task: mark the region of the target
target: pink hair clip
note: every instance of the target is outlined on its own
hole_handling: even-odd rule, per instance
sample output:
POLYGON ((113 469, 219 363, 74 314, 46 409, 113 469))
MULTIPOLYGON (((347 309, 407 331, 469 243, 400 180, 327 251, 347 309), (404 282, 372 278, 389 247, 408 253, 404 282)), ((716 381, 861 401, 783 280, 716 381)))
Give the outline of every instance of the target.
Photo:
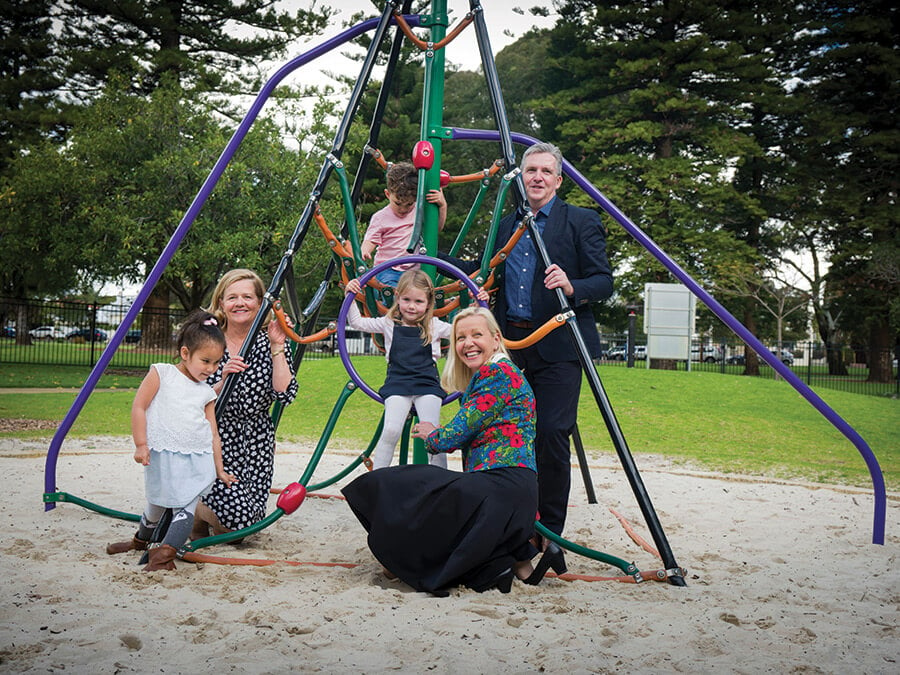
POLYGON ((216 326, 218 325, 217 321, 214 317, 210 317, 203 322, 203 325, 212 326, 216 326))

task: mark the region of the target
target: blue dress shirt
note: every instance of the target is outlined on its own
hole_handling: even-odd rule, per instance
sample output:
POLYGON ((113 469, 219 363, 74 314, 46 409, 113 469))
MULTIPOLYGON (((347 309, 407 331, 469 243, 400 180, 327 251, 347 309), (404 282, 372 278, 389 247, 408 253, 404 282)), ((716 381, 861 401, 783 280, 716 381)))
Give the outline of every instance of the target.
MULTIPOLYGON (((505 264, 505 271, 506 279, 504 284, 507 302, 507 320, 514 321, 529 321, 533 319, 531 301, 531 290, 535 272, 540 262, 530 231, 526 231, 511 251, 505 264)), ((534 225, 537 230, 542 235, 556 196, 535 213, 534 225)), ((521 216, 516 222, 521 222, 521 216)))

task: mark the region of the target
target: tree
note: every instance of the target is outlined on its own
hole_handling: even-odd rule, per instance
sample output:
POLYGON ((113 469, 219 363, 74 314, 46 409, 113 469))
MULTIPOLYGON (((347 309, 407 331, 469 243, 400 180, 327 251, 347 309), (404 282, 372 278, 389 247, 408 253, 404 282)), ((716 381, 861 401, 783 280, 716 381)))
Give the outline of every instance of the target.
POLYGON ((54 12, 54 19, 61 24, 60 46, 67 77, 67 93, 79 101, 87 101, 98 95, 114 71, 126 76, 134 93, 147 94, 157 87, 166 75, 174 75, 186 90, 232 94, 258 90, 261 74, 254 71, 260 61, 282 55, 290 42, 299 37, 318 33, 328 25, 332 10, 326 7, 316 8, 316 0, 311 0, 309 10, 298 9, 294 14, 278 10, 276 0, 245 0, 238 3, 227 0, 63 0, 54 12))
POLYGON ((50 8, 53 3, 48 0, 4 3, 0 16, 0 35, 6 36, 0 43, 0 99, 4 113, 0 117, 0 174, 4 171, 8 162, 24 148, 46 136, 61 137, 64 131, 63 104, 53 94, 61 84, 61 77, 54 70, 55 39, 51 29, 50 8))
POLYGON ((806 105, 798 135, 789 147, 798 183, 804 188, 809 204, 804 217, 820 224, 820 240, 829 253, 828 289, 845 328, 862 333, 868 349, 869 380, 881 382, 892 381, 891 352, 900 332, 897 320, 900 291, 897 275, 888 272, 900 256, 900 228, 897 221, 898 177, 900 173, 900 132, 897 128, 900 61, 896 47, 897 6, 889 2, 870 0, 862 2, 814 2, 814 21, 804 33, 810 58, 801 72, 797 95, 806 105))
MULTIPOLYGON (((577 1, 556 2, 561 18, 552 31, 547 65, 560 75, 556 92, 538 101, 538 114, 554 122, 554 129, 542 129, 585 174, 667 252, 705 286, 714 286, 719 273, 733 264, 754 259, 754 251, 726 227, 736 211, 753 207, 731 182, 735 158, 757 151, 755 140, 734 123, 742 113, 731 92, 741 54, 735 43, 727 38, 722 3, 709 1, 679 2, 658 1, 617 3, 577 1)), ((624 299, 634 302, 641 296, 645 282, 669 282, 669 273, 617 229, 612 229, 608 240, 617 268, 617 291, 624 299)))
MULTIPOLYGON (((9 15, 17 20, 15 37, 29 36, 28 30, 46 30, 50 20, 59 30, 52 57, 44 61, 57 79, 56 100, 88 106, 114 78, 128 83, 123 89, 137 96, 150 94, 163 85, 180 89, 179 98, 213 101, 211 94, 229 95, 258 89, 260 79, 259 62, 281 54, 292 39, 321 30, 328 24, 330 9, 316 9, 314 0, 310 9, 292 13, 276 10, 276 0, 247 0, 243 2, 182 0, 64 0, 58 3, 23 3, 34 11, 21 21, 18 14, 9 15)), ((122 161, 85 166, 84 189, 63 197, 78 204, 78 209, 65 214, 69 224, 73 213, 97 225, 90 215, 119 213, 110 203, 111 194, 92 191, 98 185, 117 187, 136 171, 127 154, 122 161), (104 171, 106 165, 120 168, 118 177, 104 171), (88 201, 95 194, 100 204, 88 201)), ((193 303, 203 285, 187 284, 181 290, 175 282, 157 285, 147 303, 148 309, 168 308, 171 290, 184 302, 193 303)), ((47 238, 45 233, 28 232, 29 223, 14 222, 19 216, 12 214, 8 223, 0 224, 0 235, 15 230, 22 240, 15 248, 47 238)), ((81 265, 57 243, 68 239, 70 232, 56 232, 48 250, 40 249, 43 258, 59 251, 59 264, 81 265)), ((80 279, 105 276, 118 257, 112 256, 102 264, 97 257, 85 262, 80 279)), ((117 199, 132 206, 139 203, 140 185, 131 184, 117 199)), ((43 277, 30 287, 30 278, 20 277, 16 293, 22 295, 48 285, 43 277)), ((180 171, 182 178, 192 174, 192 166, 205 165, 189 163, 187 167, 157 166, 157 171, 180 171)), ((21 184, 9 179, 6 197, 15 197, 21 184)), ((249 249, 234 252, 237 256, 252 255, 254 247, 265 248, 260 242, 252 242, 249 249)), ((221 111, 228 113, 233 106, 228 98, 218 97, 221 111)), ((60 270, 47 277, 73 276, 74 270, 60 270)), ((16 272, 9 268, 2 273, 7 284, 16 272)), ((22 192, 12 206, 22 212, 22 192)), ((96 249, 103 239, 92 239, 87 245, 96 249)), ((174 211, 166 215, 170 223, 178 220, 174 211)), ((192 187, 194 193, 203 182, 199 179, 192 187)), ((26 171, 28 159, 16 171, 26 171)), ((46 147, 37 152, 53 156, 46 147)), ((186 162, 196 158, 188 152, 186 162)), ((169 203, 165 196, 158 204, 169 203)), ((133 157, 145 157, 140 151, 133 157)), ((224 140, 214 156, 224 147, 224 140)))
MULTIPOLYGON (((149 97, 136 97, 113 86, 78 118, 64 147, 48 144, 14 162, 4 201, 3 237, 15 245, 0 251, 3 278, 22 273, 40 280, 45 293, 58 292, 73 285, 78 278, 91 282, 123 276, 142 280, 158 257, 228 139, 228 129, 209 112, 182 98, 178 85, 162 85, 149 97)), ((162 277, 161 289, 174 295, 186 311, 199 307, 222 272, 231 267, 251 267, 262 274, 274 268, 306 200, 318 166, 282 144, 279 131, 272 123, 261 121, 251 131, 162 277)))

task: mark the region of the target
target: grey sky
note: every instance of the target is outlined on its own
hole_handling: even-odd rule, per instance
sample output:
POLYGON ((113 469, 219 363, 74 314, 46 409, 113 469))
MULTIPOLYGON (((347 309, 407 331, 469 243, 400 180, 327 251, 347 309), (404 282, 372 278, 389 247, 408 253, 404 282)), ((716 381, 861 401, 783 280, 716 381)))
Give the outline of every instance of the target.
MULTIPOLYGON (((535 26, 548 27, 553 24, 554 14, 547 18, 533 16, 527 9, 542 3, 531 0, 483 0, 482 5, 492 50, 496 53, 535 26)), ((372 17, 378 16, 375 6, 367 0, 327 0, 319 4, 335 8, 336 15, 331 28, 323 35, 298 44, 289 52, 289 57, 294 57, 342 31, 342 22, 346 21, 356 12, 363 12, 372 17)), ((473 26, 469 26, 446 48, 445 58, 467 70, 475 70, 481 65, 473 26)), ((341 57, 333 52, 317 62, 316 71, 323 70, 335 72, 354 73, 358 71, 359 65, 341 57)), ((469 0, 448 0, 447 8, 451 18, 451 30, 462 18, 469 9, 469 0)), ((309 8, 309 0, 283 0, 278 4, 285 9, 309 8)), ((323 84, 325 80, 316 79, 316 84, 323 84)))

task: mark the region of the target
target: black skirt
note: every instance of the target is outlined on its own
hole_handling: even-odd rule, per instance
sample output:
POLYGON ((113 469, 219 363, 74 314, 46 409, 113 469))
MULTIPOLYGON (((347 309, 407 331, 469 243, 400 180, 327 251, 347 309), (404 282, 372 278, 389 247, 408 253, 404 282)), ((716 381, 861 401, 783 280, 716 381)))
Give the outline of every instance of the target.
POLYGON ((352 510, 368 532, 368 544, 373 554, 386 569, 417 590, 446 596, 446 588, 463 585, 480 592, 492 587, 498 576, 510 569, 515 562, 530 559, 533 550, 528 541, 533 534, 537 505, 537 475, 528 468, 513 467, 462 473, 430 465, 415 464, 384 468, 362 475, 342 490, 352 510))

